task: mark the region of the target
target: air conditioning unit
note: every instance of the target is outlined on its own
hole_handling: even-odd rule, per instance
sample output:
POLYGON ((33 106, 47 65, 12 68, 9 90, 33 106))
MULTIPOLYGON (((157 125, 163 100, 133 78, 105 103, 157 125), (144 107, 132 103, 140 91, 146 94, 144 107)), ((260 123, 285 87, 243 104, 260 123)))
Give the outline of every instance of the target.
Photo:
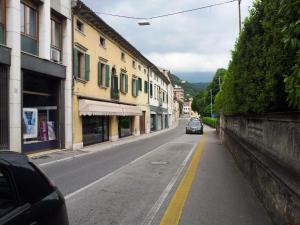
POLYGON ((61 59, 60 55, 61 55, 60 51, 57 50, 53 48, 51 50, 51 60, 53 60, 55 62, 59 62, 61 61, 60 57, 61 59))

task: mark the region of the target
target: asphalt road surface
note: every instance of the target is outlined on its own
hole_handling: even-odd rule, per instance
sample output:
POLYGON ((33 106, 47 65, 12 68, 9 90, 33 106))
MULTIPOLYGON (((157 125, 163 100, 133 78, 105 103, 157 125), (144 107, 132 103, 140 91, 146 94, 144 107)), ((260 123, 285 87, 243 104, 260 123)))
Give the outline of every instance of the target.
POLYGON ((231 156, 225 147, 220 144, 214 130, 205 127, 205 135, 185 135, 185 128, 186 120, 181 120, 178 127, 165 133, 145 139, 69 160, 52 163, 42 167, 59 188, 65 196, 71 225, 152 225, 156 224, 207 225, 271 225, 269 218, 247 182, 237 168, 231 156))

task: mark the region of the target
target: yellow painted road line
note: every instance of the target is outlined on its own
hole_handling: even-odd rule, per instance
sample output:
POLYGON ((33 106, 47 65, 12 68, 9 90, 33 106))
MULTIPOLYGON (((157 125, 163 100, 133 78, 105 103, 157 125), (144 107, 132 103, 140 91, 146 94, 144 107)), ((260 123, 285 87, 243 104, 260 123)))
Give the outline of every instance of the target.
POLYGON ((196 150, 188 168, 179 185, 168 206, 160 222, 160 225, 178 225, 181 217, 184 206, 188 196, 195 176, 197 171, 202 154, 204 149, 206 137, 208 135, 204 134, 203 138, 199 142, 196 150))

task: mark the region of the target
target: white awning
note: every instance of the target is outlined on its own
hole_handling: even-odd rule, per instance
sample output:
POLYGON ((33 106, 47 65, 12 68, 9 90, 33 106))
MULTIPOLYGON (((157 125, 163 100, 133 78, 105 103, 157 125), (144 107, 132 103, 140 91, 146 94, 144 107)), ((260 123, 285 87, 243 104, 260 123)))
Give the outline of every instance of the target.
POLYGON ((142 115, 142 111, 139 107, 135 106, 121 104, 117 104, 108 102, 97 101, 84 99, 80 99, 79 102, 79 114, 82 116, 90 116, 94 115, 101 116, 107 116, 111 115, 122 116, 135 116, 142 115))

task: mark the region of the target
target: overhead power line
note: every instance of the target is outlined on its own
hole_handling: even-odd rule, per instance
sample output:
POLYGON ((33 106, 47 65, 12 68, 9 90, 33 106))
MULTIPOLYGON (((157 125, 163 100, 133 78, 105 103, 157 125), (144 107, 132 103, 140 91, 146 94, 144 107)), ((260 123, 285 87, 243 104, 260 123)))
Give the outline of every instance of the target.
POLYGON ((150 20, 157 19, 159 18, 172 16, 185 13, 201 10, 214 7, 231 3, 238 1, 240 0, 229 0, 231 1, 220 2, 222 3, 217 3, 200 7, 191 9, 174 12, 160 15, 148 17, 139 17, 123 15, 115 14, 100 12, 95 12, 98 14, 110 16, 122 18, 138 20, 150 20))

